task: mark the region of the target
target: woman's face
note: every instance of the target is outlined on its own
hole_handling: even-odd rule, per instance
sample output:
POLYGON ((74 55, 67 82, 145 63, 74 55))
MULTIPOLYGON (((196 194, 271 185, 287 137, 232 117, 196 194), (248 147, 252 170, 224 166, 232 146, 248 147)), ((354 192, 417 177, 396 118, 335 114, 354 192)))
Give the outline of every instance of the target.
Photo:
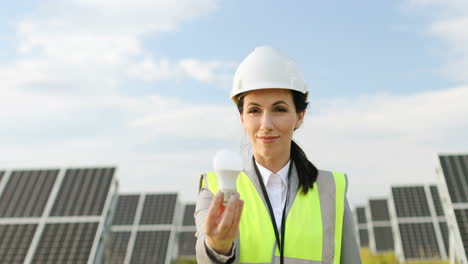
POLYGON ((302 123, 305 112, 296 113, 296 111, 291 91, 286 89, 262 89, 248 92, 244 97, 243 110, 241 114, 241 120, 244 128, 249 137, 255 155, 259 155, 265 159, 289 157, 292 137, 295 129, 299 128, 302 123))

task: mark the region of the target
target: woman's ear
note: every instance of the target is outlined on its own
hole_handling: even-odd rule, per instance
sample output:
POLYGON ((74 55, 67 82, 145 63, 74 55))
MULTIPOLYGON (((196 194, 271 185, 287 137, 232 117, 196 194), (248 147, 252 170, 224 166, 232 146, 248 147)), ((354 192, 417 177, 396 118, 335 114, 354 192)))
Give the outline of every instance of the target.
POLYGON ((303 122, 303 120, 305 116, 305 110, 297 114, 298 115, 298 119, 296 123, 294 131, 295 130, 296 130, 300 128, 303 122))

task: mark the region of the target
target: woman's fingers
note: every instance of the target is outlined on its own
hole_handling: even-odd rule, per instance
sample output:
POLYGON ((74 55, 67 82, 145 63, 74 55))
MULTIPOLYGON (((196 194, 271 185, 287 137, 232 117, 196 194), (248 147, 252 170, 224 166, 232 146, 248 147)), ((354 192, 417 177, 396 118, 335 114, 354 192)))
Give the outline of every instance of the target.
POLYGON ((236 193, 235 194, 231 196, 227 206, 226 207, 224 211, 220 222, 218 226, 221 233, 224 233, 228 232, 232 225, 235 217, 237 207, 237 203, 239 200, 239 195, 240 194, 236 193))
POLYGON ((205 224, 205 231, 207 234, 211 234, 214 228, 216 228, 218 215, 219 208, 222 204, 223 199, 223 195, 222 192, 218 192, 214 197, 208 210, 208 211, 205 224))
POLYGON ((238 200, 237 203, 236 208, 236 212, 234 217, 232 226, 231 227, 230 234, 237 237, 238 232, 243 208, 244 202, 243 200, 238 200))

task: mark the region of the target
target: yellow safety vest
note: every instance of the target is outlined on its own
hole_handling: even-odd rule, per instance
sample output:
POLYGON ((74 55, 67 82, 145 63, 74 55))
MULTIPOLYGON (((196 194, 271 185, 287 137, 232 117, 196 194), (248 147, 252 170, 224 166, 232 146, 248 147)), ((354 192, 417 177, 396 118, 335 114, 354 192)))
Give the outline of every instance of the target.
MULTIPOLYGON (((300 188, 287 215, 285 225, 285 239, 284 258, 286 264, 316 264, 321 263, 332 264, 340 264, 340 259, 343 221, 346 186, 346 176, 342 173, 319 171, 318 179, 314 184, 314 188, 309 190, 305 196, 300 188)), ((239 244, 240 263, 244 264, 257 263, 279 263, 279 253, 271 220, 268 210, 254 185, 248 176, 242 172, 237 179, 237 190, 244 201, 244 206, 241 218, 239 244)), ((218 180, 215 173, 206 173, 207 185, 202 178, 202 185, 209 189, 215 195, 219 189, 218 180)))

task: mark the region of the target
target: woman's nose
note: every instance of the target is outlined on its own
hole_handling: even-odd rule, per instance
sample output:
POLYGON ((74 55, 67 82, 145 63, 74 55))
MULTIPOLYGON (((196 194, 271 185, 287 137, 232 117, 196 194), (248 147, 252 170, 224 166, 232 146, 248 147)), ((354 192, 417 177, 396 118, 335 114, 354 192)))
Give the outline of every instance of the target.
POLYGON ((261 129, 265 131, 269 131, 272 130, 273 126, 273 121, 271 115, 267 113, 265 113, 262 115, 261 124, 261 129))

